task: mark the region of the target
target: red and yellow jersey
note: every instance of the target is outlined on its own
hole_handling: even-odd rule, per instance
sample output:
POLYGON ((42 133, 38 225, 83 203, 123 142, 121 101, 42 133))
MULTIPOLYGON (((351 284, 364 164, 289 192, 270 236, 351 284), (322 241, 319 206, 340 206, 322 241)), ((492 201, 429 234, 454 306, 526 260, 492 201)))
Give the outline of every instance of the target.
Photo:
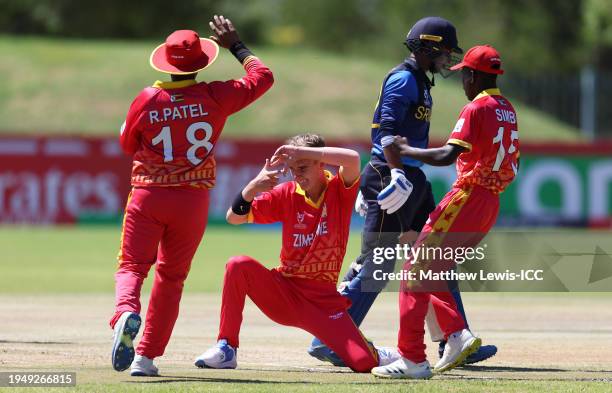
POLYGON ((157 82, 151 87, 145 88, 132 103, 121 131, 120 143, 124 151, 129 154, 133 154, 132 186, 151 186, 194 185, 207 188, 214 187, 216 166, 213 154, 214 147, 222 131, 228 116, 244 108, 265 93, 273 84, 272 72, 256 57, 250 55, 243 64, 247 74, 241 79, 210 83, 188 80, 173 82, 157 82))
POLYGON ((359 180, 347 188, 339 176, 326 172, 328 183, 326 189, 317 202, 309 199, 299 185, 293 181, 282 183, 268 192, 264 192, 254 199, 248 218, 250 222, 265 224, 277 222, 282 222, 282 247, 280 255, 281 266, 275 268, 284 275, 336 283, 342 266, 348 240, 352 211, 359 188, 359 180))
POLYGON ((500 94, 499 89, 489 89, 482 92, 471 102, 464 107, 447 143, 461 146, 469 150, 459 155, 457 162, 457 179, 454 186, 460 188, 471 185, 480 185, 496 194, 500 193, 512 182, 518 171, 519 147, 519 138, 516 112, 510 102, 500 94))

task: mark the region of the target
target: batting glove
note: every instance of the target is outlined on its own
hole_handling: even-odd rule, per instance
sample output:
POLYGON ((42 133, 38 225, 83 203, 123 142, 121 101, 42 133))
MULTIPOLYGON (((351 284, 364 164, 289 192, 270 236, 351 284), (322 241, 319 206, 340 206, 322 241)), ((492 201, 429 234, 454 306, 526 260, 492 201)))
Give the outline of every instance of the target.
POLYGON ((367 213, 368 207, 367 202, 364 198, 360 190, 359 192, 356 199, 355 206, 355 210, 361 217, 365 217, 367 213))
POLYGON ((403 170, 395 168, 391 170, 391 183, 379 193, 377 199, 382 210, 386 211, 387 214, 391 214, 399 210, 408 199, 413 189, 413 185, 406 178, 403 170))

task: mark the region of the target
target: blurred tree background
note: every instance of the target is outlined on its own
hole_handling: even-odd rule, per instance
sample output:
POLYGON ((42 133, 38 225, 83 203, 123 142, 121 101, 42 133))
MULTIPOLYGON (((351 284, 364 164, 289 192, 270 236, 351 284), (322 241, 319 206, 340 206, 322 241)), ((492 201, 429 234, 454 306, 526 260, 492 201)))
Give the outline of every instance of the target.
MULTIPOLYGON (((504 86, 512 95, 577 127, 581 127, 580 98, 586 70, 594 70, 603 87, 610 85, 612 69, 612 3, 608 0, 313 0, 308 1, 292 0, 197 0, 132 2, 123 0, 88 1, 66 0, 0 0, 0 33, 9 34, 85 38, 158 40, 178 28, 189 28, 200 31, 209 31, 205 24, 215 12, 230 15, 249 44, 278 47, 306 47, 370 58, 397 58, 405 53, 401 45, 406 34, 415 21, 426 15, 439 15, 452 21, 457 27, 460 45, 465 49, 479 43, 490 43, 499 49, 508 72, 504 86)), ((612 98, 606 95, 609 88, 599 88, 595 97, 598 129, 612 135, 612 120, 603 104, 612 98)))
POLYGON ((425 15, 439 15, 452 21, 457 27, 461 45, 466 48, 480 42, 492 42, 502 53, 513 54, 505 59, 508 68, 531 74, 555 71, 578 71, 584 63, 591 63, 602 69, 610 69, 612 65, 612 8, 609 0, 387 0, 253 0, 245 1, 219 0, 183 0, 175 3, 159 0, 150 0, 145 3, 120 0, 91 1, 67 0, 0 0, 0 32, 14 34, 45 35, 82 38, 159 39, 180 26, 203 31, 206 21, 215 13, 224 13, 231 16, 251 43, 267 45, 302 45, 342 52, 359 52, 369 56, 386 56, 397 52, 398 45, 414 22, 425 15))

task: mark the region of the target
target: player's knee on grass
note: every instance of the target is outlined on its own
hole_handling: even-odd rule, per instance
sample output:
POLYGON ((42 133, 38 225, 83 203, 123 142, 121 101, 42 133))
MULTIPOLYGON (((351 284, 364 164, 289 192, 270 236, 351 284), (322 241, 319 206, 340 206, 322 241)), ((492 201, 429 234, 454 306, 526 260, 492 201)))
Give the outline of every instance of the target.
MULTIPOLYGON (((378 355, 375 347, 366 340, 353 321, 347 313, 342 313, 341 317, 332 322, 321 320, 315 329, 306 329, 313 333, 320 333, 316 336, 343 360, 344 364, 355 372, 364 373, 370 372, 372 368, 378 366, 378 355)), ((327 314, 323 317, 328 318, 327 314)))
POLYGON ((377 367, 379 362, 376 353, 376 349, 364 340, 364 343, 363 347, 355 348, 354 341, 350 341, 342 343, 335 342, 328 346, 344 363, 348 367, 353 371, 359 373, 369 373, 373 367, 377 367))
POLYGON ((371 353, 364 353, 347 360, 343 359, 348 366, 355 372, 360 373, 369 373, 373 368, 378 366, 378 358, 371 353))

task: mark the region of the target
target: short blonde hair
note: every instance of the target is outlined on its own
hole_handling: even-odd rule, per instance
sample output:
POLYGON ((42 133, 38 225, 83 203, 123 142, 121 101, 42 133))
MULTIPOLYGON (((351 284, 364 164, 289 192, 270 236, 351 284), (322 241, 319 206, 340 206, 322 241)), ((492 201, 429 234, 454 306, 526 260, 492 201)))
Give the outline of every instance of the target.
POLYGON ((321 135, 308 133, 303 133, 305 134, 300 134, 290 138, 286 142, 287 144, 295 146, 312 147, 325 147, 325 140, 321 135))

